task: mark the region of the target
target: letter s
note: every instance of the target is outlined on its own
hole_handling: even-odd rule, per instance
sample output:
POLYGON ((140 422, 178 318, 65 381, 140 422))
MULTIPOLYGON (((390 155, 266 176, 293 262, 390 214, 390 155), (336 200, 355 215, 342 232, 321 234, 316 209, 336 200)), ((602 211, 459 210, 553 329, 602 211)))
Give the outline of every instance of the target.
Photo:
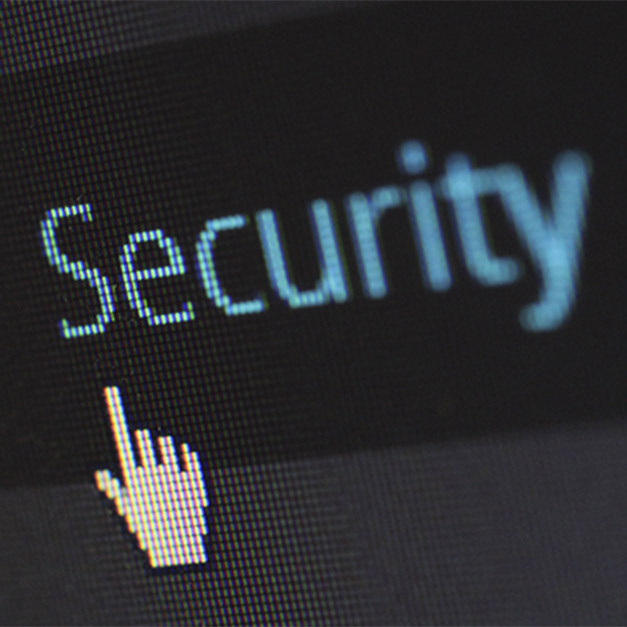
POLYGON ((86 325, 72 326, 67 319, 62 319, 59 324, 62 336, 67 339, 81 337, 103 333, 107 324, 113 320, 114 306, 113 298, 109 280, 96 268, 91 268, 82 261, 72 261, 63 253, 59 249, 55 233, 61 219, 80 215, 84 222, 92 222, 91 208, 89 204, 56 208, 47 212, 45 218, 41 223, 41 235, 46 256, 50 264, 61 274, 69 274, 77 281, 87 281, 91 287, 97 290, 101 306, 101 313, 97 315, 95 322, 86 325))

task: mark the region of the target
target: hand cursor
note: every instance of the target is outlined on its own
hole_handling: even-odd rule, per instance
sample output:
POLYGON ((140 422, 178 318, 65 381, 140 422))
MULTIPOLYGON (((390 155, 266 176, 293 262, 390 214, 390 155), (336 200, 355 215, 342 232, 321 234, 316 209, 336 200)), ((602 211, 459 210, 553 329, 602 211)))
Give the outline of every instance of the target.
POLYGON ((209 504, 198 456, 185 442, 181 446, 183 469, 180 468, 172 437, 158 437, 162 464, 157 462, 149 430, 136 430, 135 435, 141 462, 140 466, 135 463, 132 444, 118 387, 106 387, 104 392, 117 451, 122 471, 122 482, 111 474, 109 470, 95 471, 96 487, 114 502, 119 515, 124 517, 129 531, 137 536, 140 548, 147 552, 151 567, 161 567, 203 563, 207 561, 203 538, 208 530, 204 510, 209 504))

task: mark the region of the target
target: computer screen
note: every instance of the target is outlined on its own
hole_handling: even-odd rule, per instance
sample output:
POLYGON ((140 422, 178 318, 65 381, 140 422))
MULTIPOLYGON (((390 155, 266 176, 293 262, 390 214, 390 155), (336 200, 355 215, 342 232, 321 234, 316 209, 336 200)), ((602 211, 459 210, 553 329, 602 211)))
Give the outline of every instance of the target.
POLYGON ((627 122, 625 9, 619 5, 566 4, 85 2, 81 3, 6 3, 2 6, 0 260, 2 365, 0 431, 0 620, 4 624, 622 624, 627 620, 627 453, 626 336, 627 122))

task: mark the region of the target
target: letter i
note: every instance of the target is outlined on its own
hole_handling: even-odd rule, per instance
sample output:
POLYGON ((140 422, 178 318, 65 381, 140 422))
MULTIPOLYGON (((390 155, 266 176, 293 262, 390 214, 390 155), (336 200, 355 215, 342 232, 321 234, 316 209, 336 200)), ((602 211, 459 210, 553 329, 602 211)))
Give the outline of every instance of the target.
MULTIPOLYGON (((423 277, 426 287, 434 291, 446 291, 452 286, 452 278, 449 263, 447 259, 446 250, 433 192, 429 184, 425 181, 417 180, 409 184, 409 211, 415 243, 421 267, 423 277)), ((416 140, 409 140, 402 143, 397 152, 397 165, 402 173, 414 176, 423 173, 429 163, 428 153, 423 143, 416 140)))

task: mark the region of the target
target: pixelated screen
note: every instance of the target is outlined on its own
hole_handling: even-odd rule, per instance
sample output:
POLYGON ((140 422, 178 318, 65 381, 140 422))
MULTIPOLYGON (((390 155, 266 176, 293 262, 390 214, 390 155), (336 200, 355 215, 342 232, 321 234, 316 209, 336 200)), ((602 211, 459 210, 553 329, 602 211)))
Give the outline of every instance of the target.
POLYGON ((627 620, 627 443, 625 254, 627 162, 624 8, 606 5, 143 3, 9 3, 3 5, 0 255, 2 376, 0 432, 0 620, 5 624, 620 624, 627 620))

